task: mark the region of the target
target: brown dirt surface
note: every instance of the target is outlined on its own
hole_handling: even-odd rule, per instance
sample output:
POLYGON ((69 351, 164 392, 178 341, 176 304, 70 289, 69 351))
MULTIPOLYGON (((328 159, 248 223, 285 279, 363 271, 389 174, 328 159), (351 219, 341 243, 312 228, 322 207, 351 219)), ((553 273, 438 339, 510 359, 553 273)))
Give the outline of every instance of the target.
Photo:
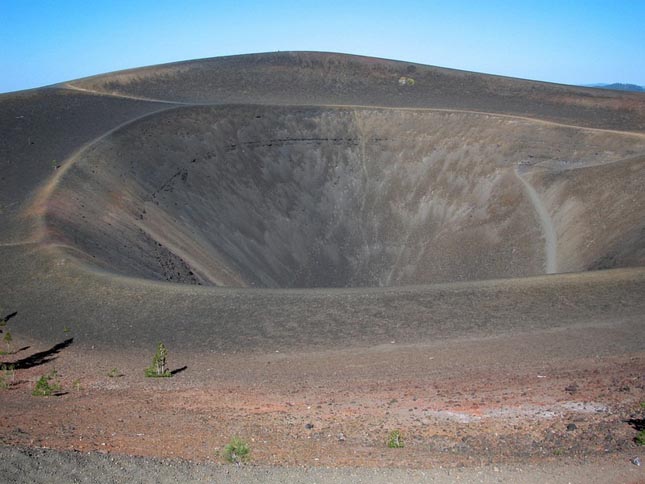
POLYGON ((251 445, 254 465, 289 466, 433 468, 549 462, 577 459, 591 460, 639 453, 634 439, 645 414, 639 403, 645 401, 645 359, 641 353, 614 355, 601 354, 534 361, 540 351, 527 345, 552 346, 555 340, 574 336, 563 332, 546 333, 418 346, 396 345, 361 350, 316 352, 300 354, 170 354, 171 369, 180 371, 171 379, 145 379, 142 374, 150 354, 117 352, 77 351, 71 346, 59 352, 50 363, 19 370, 9 389, 0 393, 3 412, 0 429, 3 444, 164 458, 175 457, 200 462, 222 462, 222 447, 233 435, 240 435, 251 445), (30 394, 37 378, 55 367, 64 391, 59 396, 35 397, 30 394), (399 429, 406 440, 404 449, 388 449, 385 443, 390 430, 399 429))

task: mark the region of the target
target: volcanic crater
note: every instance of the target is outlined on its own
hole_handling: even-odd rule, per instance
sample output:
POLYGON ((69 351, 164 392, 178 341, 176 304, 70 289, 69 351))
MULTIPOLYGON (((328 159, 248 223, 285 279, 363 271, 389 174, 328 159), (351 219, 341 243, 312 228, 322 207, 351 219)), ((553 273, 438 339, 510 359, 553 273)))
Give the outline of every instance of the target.
MULTIPOLYGON (((118 72, 0 96, 0 278, 3 331, 12 330, 15 349, 0 356, 6 388, 0 391, 0 454, 11 476, 26 460, 40 480, 43 468, 71 469, 62 481, 92 461, 87 452, 100 452, 124 473, 116 454, 205 461, 216 459, 234 434, 251 443, 254 475, 279 476, 280 465, 315 476, 302 466, 347 467, 348 481, 356 481, 355 467, 467 467, 481 479, 480 463, 527 471, 508 480, 527 481, 531 461, 579 477, 582 470, 599 481, 636 482, 639 470, 628 462, 637 454, 635 439, 645 394, 645 95, 552 84, 367 57, 311 52, 280 52, 197 60, 118 72), (149 379, 143 375, 160 341, 168 348, 171 378, 149 379), (31 395, 35 383, 56 374, 65 391, 44 401, 31 395), (384 446, 392 429, 400 429, 406 443, 404 450, 384 446), (49 451, 52 460, 42 461, 32 447, 74 451, 49 451)), ((95 472, 104 479, 108 468, 102 464, 95 472)))
MULTIPOLYGON (((594 268, 610 255, 615 239, 623 240, 632 190, 615 193, 613 204, 623 206, 604 221, 615 228, 596 235, 593 249, 585 248, 584 200, 571 189, 579 181, 575 170, 620 161, 645 150, 645 141, 638 135, 580 128, 509 116, 462 111, 383 108, 231 105, 227 106, 181 106, 145 117, 114 131, 78 155, 61 177, 47 208, 46 220, 52 240, 66 247, 72 254, 101 268, 124 275, 164 281, 220 286, 289 288, 391 286, 514 277, 594 268), (533 187, 548 170, 550 186, 560 184, 543 200, 533 187), (553 218, 547 204, 557 196, 560 209, 553 218), (565 227, 558 221, 579 218, 565 227), (578 234, 564 233, 577 225, 578 234), (572 261, 567 255, 583 253, 572 261)), ((614 265, 626 264, 639 255, 637 240, 612 259, 614 265)))

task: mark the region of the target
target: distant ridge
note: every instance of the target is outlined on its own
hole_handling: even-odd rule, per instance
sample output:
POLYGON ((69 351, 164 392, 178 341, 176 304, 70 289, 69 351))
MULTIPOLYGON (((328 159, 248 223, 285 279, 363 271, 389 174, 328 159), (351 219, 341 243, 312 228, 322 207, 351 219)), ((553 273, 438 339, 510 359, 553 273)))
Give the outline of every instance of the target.
POLYGON ((645 98, 639 93, 602 89, 596 89, 511 78, 391 60, 345 54, 316 52, 268 52, 262 53, 192 60, 109 73, 67 82, 59 87, 134 99, 193 104, 252 104, 349 105, 415 108, 455 109, 524 116, 573 125, 596 128, 645 132, 645 98), (629 96, 630 111, 623 111, 615 100, 629 96))
POLYGON ((591 87, 595 88, 615 90, 633 92, 645 92, 645 87, 633 84, 621 83, 617 83, 605 84, 602 83, 598 84, 589 84, 584 87, 591 87))

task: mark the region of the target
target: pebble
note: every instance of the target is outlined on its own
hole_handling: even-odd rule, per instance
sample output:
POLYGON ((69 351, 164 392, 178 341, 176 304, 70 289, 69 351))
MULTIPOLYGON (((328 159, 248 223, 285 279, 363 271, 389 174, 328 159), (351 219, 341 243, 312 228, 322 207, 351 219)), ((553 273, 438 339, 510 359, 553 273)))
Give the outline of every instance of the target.
POLYGON ((637 466, 641 466, 641 459, 639 457, 635 457, 631 459, 631 463, 637 466))
POLYGON ((572 423, 569 423, 566 428, 567 431, 573 431, 577 429, 577 428, 576 424, 572 423))

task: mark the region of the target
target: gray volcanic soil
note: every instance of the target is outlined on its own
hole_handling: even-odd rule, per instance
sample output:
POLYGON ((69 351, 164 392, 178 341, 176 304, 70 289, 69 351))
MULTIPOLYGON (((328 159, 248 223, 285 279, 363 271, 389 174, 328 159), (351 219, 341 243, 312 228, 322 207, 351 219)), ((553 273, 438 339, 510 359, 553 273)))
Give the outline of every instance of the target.
POLYGON ((310 52, 277 52, 196 60, 136 69, 82 79, 68 83, 70 87, 109 94, 192 104, 256 103, 278 105, 354 105, 472 110, 528 116, 582 126, 645 132, 645 101, 640 93, 629 93, 522 80, 390 60, 341 54, 310 52), (399 84, 400 77, 412 78, 415 85, 399 84))
MULTIPOLYGON (((377 59, 318 53, 278 53, 194 61, 97 76, 52 87, 0 96, 0 202, 1 306, 6 314, 18 311, 9 324, 17 345, 45 351, 47 357, 31 358, 29 348, 1 360, 20 364, 16 384, 0 395, 13 420, 44 420, 42 428, 25 431, 8 417, 0 421, 0 438, 9 444, 34 445, 49 441, 47 422, 53 406, 67 418, 51 434, 58 448, 77 448, 85 428, 94 435, 82 448, 99 451, 101 440, 124 452, 168 457, 156 443, 112 443, 105 429, 120 419, 132 424, 154 394, 137 379, 155 344, 162 339, 189 369, 176 376, 177 398, 204 390, 204 402, 227 402, 227 391, 254 394, 254 382, 275 378, 274 399, 227 403, 237 414, 208 403, 189 412, 198 426, 213 413, 222 420, 218 436, 224 439, 240 420, 251 433, 256 407, 267 413, 265 432, 283 433, 284 402, 297 382, 322 401, 342 386, 344 398, 364 402, 365 419, 346 419, 370 444, 360 457, 329 453, 345 465, 377 465, 383 425, 407 425, 403 408, 385 418, 379 390, 383 375, 403 392, 427 390, 426 398, 454 412, 482 377, 493 390, 477 405, 493 407, 508 398, 512 409, 541 407, 548 402, 581 403, 562 389, 570 379, 589 389, 587 396, 615 409, 599 417, 598 427, 620 425, 620 436, 607 452, 630 452, 632 428, 622 422, 644 396, 642 380, 645 301, 645 96, 525 81, 377 59), (68 385, 79 378, 93 390, 40 403, 28 394, 34 378, 58 364, 68 385), (248 366, 248 359, 274 355, 304 355, 314 375, 310 379, 288 364, 269 373, 266 361, 248 366), (529 392, 517 365, 532 372, 549 360, 566 376, 529 392), (471 344, 458 361, 434 369, 426 351, 456 347, 471 344), (98 380, 120 362, 130 375, 117 395, 98 380), (220 374, 207 373, 214 363, 226 369, 231 353, 236 359, 221 389, 220 374), (447 386, 443 401, 431 392, 430 373, 447 386), (73 346, 47 353, 46 348, 74 336, 73 346), (351 389, 352 378, 360 374, 365 385, 351 389), (99 415, 86 409, 105 403, 105 412, 99 415), (401 75, 415 79, 413 85, 399 82, 401 75), (61 410, 70 402, 76 410, 67 414, 61 410)), ((429 458, 450 458, 432 446, 444 415, 439 408, 439 422, 426 427, 398 465, 427 467, 429 458)), ((475 437, 482 455, 512 460, 520 457, 492 437, 500 430, 494 422, 475 437)), ((521 413, 537 435, 525 445, 529 456, 544 458, 545 427, 535 412, 521 413)), ((594 456, 604 451, 591 423, 586 446, 565 438, 565 452, 594 456)), ((304 444, 282 441, 260 452, 260 463, 273 462, 270 456, 304 444)), ((176 407, 159 409, 175 434, 183 433, 176 407)), ((320 443, 312 441, 304 464, 315 465, 320 443)), ((447 437, 472 428, 464 421, 447 437)), ((172 449, 192 452, 192 440, 172 449)), ((166 431, 149 420, 152 433, 166 431)))
POLYGON ((72 452, 59 452, 48 450, 0 447, 0 458, 10 464, 0 470, 0 477, 7 482, 22 482, 50 484, 87 483, 125 483, 132 482, 169 484, 178 482, 187 483, 207 482, 250 483, 300 483, 323 482, 331 484, 342 483, 358 484, 362 483, 383 484, 394 482, 415 482, 452 483, 456 481, 484 483, 521 482, 527 484, 583 482, 605 484, 609 482, 636 482, 641 476, 636 467, 619 468, 613 461, 590 464, 581 467, 568 464, 550 465, 497 466, 453 469, 418 470, 345 468, 339 469, 321 468, 234 467, 209 464, 196 464, 177 459, 149 459, 118 455, 85 454, 72 452))
MULTIPOLYGON (((245 287, 373 287, 526 276, 545 272, 545 251, 541 223, 537 221, 535 201, 526 196, 514 170, 520 165, 523 171, 545 163, 563 163, 568 170, 591 164, 610 163, 645 151, 645 137, 586 130, 481 114, 383 109, 245 107, 178 108, 142 119, 108 136, 88 149, 63 176, 49 202, 46 221, 54 242, 70 246, 101 267, 121 274, 169 281, 245 287)), ((631 210, 618 210, 602 219, 605 227, 586 256, 566 265, 568 271, 582 271, 608 257, 604 233, 623 241, 623 232, 642 222, 640 199, 631 210)), ((557 217, 576 219, 565 226, 578 234, 591 215, 582 213, 578 199, 563 195, 557 217)), ((625 243, 613 266, 643 263, 641 237, 625 243)), ((642 187, 640 183, 611 194, 611 203, 621 206, 632 201, 642 187)), ((565 255, 580 252, 586 234, 560 246, 565 255)), ((615 169, 614 184, 624 177, 634 181, 629 171, 615 169)))

